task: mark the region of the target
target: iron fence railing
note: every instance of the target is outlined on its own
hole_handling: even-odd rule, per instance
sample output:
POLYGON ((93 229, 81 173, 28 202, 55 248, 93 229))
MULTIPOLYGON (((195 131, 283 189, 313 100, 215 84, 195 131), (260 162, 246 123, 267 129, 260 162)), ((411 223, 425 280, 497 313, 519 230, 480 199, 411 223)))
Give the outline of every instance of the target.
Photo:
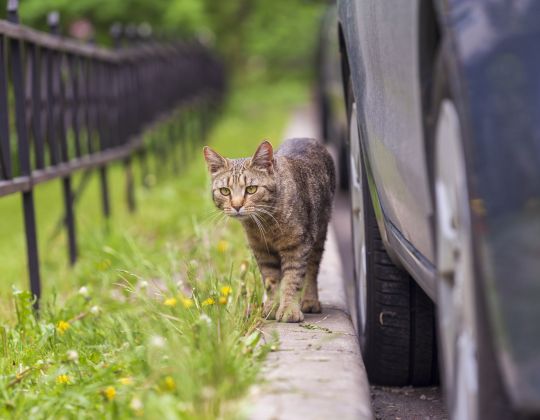
POLYGON ((31 291, 39 300, 41 288, 34 199, 34 186, 59 177, 62 183, 64 208, 63 224, 67 231, 69 259, 72 264, 77 260, 77 240, 74 205, 87 177, 83 177, 80 185, 74 189, 72 174, 83 169, 86 176, 95 169, 99 173, 103 213, 107 217, 111 214, 107 172, 107 164, 113 161, 123 161, 126 177, 126 197, 130 211, 135 209, 134 183, 132 167, 134 158, 139 156, 143 173, 147 170, 146 154, 149 150, 142 137, 153 137, 152 150, 165 159, 171 158, 173 167, 178 168, 180 149, 174 144, 188 139, 181 125, 191 118, 189 139, 202 138, 224 89, 224 72, 220 61, 202 45, 195 43, 170 43, 148 42, 122 47, 118 27, 114 30, 116 49, 110 50, 58 36, 56 15, 50 15, 51 35, 18 24, 17 1, 9 0, 8 5, 8 21, 0 21, 0 197, 17 193, 22 194, 28 263, 31 291))

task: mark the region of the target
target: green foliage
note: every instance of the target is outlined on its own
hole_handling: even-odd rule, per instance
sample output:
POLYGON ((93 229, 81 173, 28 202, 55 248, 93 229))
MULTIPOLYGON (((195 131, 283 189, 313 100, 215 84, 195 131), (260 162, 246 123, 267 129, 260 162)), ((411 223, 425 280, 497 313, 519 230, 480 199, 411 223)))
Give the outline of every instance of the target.
POLYGON ((95 25, 99 43, 109 43, 108 31, 113 22, 132 23, 147 22, 151 24, 156 34, 167 34, 175 36, 197 36, 208 42, 214 42, 228 64, 235 70, 246 69, 264 76, 268 74, 273 78, 300 74, 305 75, 313 66, 312 56, 317 36, 320 17, 327 3, 323 1, 293 0, 241 0, 227 1, 205 0, 155 0, 151 1, 137 0, 24 0, 21 4, 21 18, 24 23, 46 30, 46 14, 52 10, 60 10, 65 34, 70 22, 85 17, 95 25))
MULTIPOLYGON (((183 162, 181 175, 172 176, 160 171, 149 174, 159 180, 154 188, 137 190, 138 212, 130 217, 120 206, 124 179, 119 167, 111 172, 114 216, 108 232, 102 230, 99 218, 87 215, 99 211, 99 192, 94 184, 77 208, 81 258, 73 270, 66 269, 65 238, 42 239, 44 298, 39 318, 31 311, 33 300, 28 292, 15 289, 0 302, 0 418, 156 418, 241 418, 240 398, 257 378, 261 360, 271 348, 272 341, 261 336, 256 327, 260 319, 262 284, 239 224, 218 219, 208 192, 208 176, 199 145, 191 139, 191 152, 183 162)), ((291 81, 278 86, 260 85, 245 87, 234 94, 209 139, 214 148, 229 156, 243 156, 253 153, 260 139, 267 137, 277 144, 290 110, 306 99, 304 87, 291 81)), ((23 238, 22 225, 11 203, 0 199, 0 221, 11 239, 23 238)), ((51 192, 57 189, 56 181, 40 186, 40 192, 50 212, 42 213, 37 222, 47 230, 53 226, 61 209, 51 205, 51 192)), ((1 248, 4 261, 11 261, 21 254, 10 239, 8 246, 1 248)), ((165 161, 150 161, 152 170, 165 167, 165 161)), ((24 278, 24 270, 19 267, 19 277, 24 278)))
MULTIPOLYGON (((148 282, 138 275, 136 248, 132 253, 123 249, 122 260, 135 268, 134 273, 105 266, 99 276, 111 283, 106 287, 95 284, 69 296, 61 307, 49 305, 36 320, 31 308, 32 301, 26 292, 17 292, 13 295, 20 319, 13 327, 5 326, 7 356, 0 358, 0 416, 19 418, 30 415, 34 418, 93 418, 113 413, 122 418, 147 414, 151 419, 160 415, 184 418, 214 418, 227 413, 224 401, 238 398, 255 377, 259 362, 269 346, 256 346, 260 334, 255 329, 261 297, 261 283, 253 270, 241 274, 237 268, 224 277, 197 269, 183 279, 180 287, 172 281, 173 272, 165 279, 148 282), (225 296, 222 285, 232 288, 232 292, 225 296), (194 298, 186 298, 188 287, 194 298), (214 303, 204 305, 210 297, 214 303)), ((156 274, 162 271, 163 267, 155 267, 156 274)))

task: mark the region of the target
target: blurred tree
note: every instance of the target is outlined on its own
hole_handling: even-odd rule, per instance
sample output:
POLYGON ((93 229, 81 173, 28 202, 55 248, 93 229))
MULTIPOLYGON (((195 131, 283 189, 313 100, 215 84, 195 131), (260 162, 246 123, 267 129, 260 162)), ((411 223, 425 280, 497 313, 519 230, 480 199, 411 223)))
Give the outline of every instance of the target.
POLYGON ((71 22, 84 18, 95 26, 97 41, 101 44, 110 44, 108 33, 111 25, 116 22, 129 23, 149 23, 153 29, 154 36, 174 35, 187 37, 198 36, 201 40, 214 43, 230 66, 237 69, 247 67, 254 72, 274 77, 293 72, 304 72, 312 66, 311 57, 319 26, 319 17, 328 2, 319 0, 151 0, 21 0, 20 12, 22 23, 46 30, 46 14, 52 10, 58 10, 61 14, 61 22, 65 34, 71 22))

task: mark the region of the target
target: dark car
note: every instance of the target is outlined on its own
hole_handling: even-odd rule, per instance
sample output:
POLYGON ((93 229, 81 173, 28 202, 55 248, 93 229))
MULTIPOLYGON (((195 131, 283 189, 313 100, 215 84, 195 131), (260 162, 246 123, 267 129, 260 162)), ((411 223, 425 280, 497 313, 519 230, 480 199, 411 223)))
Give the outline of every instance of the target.
POLYGON ((505 1, 427 0, 421 1, 339 0, 334 34, 341 51, 341 71, 347 115, 347 142, 331 137, 348 154, 355 275, 351 305, 369 378, 374 383, 390 385, 427 385, 438 381, 439 367, 451 419, 508 419, 523 415, 540 415, 540 1, 526 0, 505 1))

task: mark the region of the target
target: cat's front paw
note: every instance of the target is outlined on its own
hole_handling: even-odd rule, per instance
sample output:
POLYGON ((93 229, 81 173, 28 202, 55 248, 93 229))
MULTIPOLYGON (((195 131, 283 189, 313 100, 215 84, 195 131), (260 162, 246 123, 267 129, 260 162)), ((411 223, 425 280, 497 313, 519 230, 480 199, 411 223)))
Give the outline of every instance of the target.
POLYGON ((299 304, 295 302, 290 302, 286 304, 282 303, 279 307, 276 313, 276 320, 280 322, 295 323, 300 322, 304 320, 304 316, 302 312, 299 304))
POLYGON ((268 300, 264 302, 263 311, 263 317, 268 320, 275 320, 276 318, 277 307, 277 303, 273 301, 268 300))
POLYGON ((301 307, 301 311, 304 313, 321 313, 321 305, 318 299, 306 299, 302 301, 301 307))

